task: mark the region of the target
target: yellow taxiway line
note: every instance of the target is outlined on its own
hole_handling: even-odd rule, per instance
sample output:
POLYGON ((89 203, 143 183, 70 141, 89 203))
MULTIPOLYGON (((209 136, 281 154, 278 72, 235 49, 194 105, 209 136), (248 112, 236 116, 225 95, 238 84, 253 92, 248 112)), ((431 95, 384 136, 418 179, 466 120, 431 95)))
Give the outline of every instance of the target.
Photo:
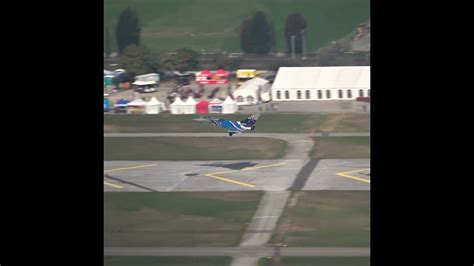
POLYGON ((263 168, 272 167, 283 165, 288 164, 286 163, 277 163, 279 164, 266 165, 262 166, 250 167, 242 169, 242 171, 251 170, 263 168))
POLYGON ((352 173, 364 171, 370 170, 370 168, 366 169, 361 169, 350 171, 343 172, 337 173, 337 175, 348 178, 364 182, 369 183, 370 183, 370 180, 365 179, 350 175, 348 175, 348 173, 352 173))
MULTIPOLYGON (((133 169, 139 168, 148 167, 156 166, 158 164, 150 164, 148 165, 143 165, 131 167, 121 168, 105 170, 104 173, 106 173, 118 171, 133 169)), ((123 186, 118 185, 108 182, 104 181, 104 185, 107 185, 111 187, 118 188, 123 188, 123 186)))
POLYGON ((221 174, 235 172, 248 170, 252 170, 269 167, 273 167, 283 165, 288 163, 279 163, 277 164, 267 165, 254 167, 250 167, 239 170, 232 170, 219 172, 211 173, 204 175, 206 176, 220 180, 236 184, 248 187, 256 187, 254 184, 242 182, 227 178, 221 176, 217 176, 217 174, 221 174))
POLYGON ((116 188, 122 188, 124 187, 115 184, 104 181, 104 185, 106 185, 116 188))
POLYGON ((242 182, 227 178, 219 176, 218 176, 211 174, 206 174, 206 176, 217 179, 228 182, 244 186, 249 187, 255 187, 255 185, 248 183, 242 182))
POLYGON ((133 169, 139 168, 148 167, 156 166, 158 164, 150 164, 148 165, 143 165, 131 167, 122 168, 112 169, 104 171, 104 173, 119 171, 133 169))

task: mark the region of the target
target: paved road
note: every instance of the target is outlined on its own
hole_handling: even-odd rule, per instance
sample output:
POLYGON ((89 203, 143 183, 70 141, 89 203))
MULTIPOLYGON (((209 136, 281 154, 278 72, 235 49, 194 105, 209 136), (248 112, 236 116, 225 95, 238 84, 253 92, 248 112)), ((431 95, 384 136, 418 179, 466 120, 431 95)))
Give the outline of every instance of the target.
MULTIPOLYGON (((250 246, 248 247, 104 247, 104 256, 221 256, 244 257, 265 257, 274 255, 275 248, 262 246, 250 246)), ((282 256, 370 256, 370 248, 352 247, 323 247, 319 248, 315 247, 308 248, 296 247, 282 247, 280 250, 282 256)))
POLYGON ((240 246, 244 247, 249 246, 265 245, 270 238, 278 220, 278 219, 282 213, 290 194, 289 192, 264 191, 265 192, 257 210, 241 241, 240 246))

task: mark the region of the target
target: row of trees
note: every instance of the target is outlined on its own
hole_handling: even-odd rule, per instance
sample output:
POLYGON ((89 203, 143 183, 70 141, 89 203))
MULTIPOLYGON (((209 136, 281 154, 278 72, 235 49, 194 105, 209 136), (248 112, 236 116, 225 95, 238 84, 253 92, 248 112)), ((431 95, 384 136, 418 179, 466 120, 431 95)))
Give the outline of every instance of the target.
MULTIPOLYGON (((276 41, 275 23, 270 23, 262 11, 258 11, 252 18, 244 20, 241 26, 240 38, 241 48, 244 53, 253 54, 267 54, 272 51, 275 51, 276 41)), ((125 49, 130 45, 140 46, 140 41, 141 25, 137 14, 129 7, 120 13, 115 31, 115 35, 119 54, 122 54, 125 49)), ((288 14, 285 22, 284 33, 289 52, 291 49, 291 36, 295 36, 295 47, 296 53, 302 53, 302 30, 306 30, 307 26, 305 18, 299 13, 288 14)), ((110 33, 108 27, 105 30, 104 50, 106 54, 110 54, 112 50, 110 33)))
MULTIPOLYGON (((240 35, 241 49, 246 53, 263 55, 275 50, 276 42, 276 36, 274 23, 270 23, 262 11, 258 11, 252 18, 246 20, 242 23, 240 35)), ((287 16, 285 23, 284 33, 287 45, 288 51, 291 51, 291 36, 295 36, 295 53, 302 53, 303 42, 302 31, 307 29, 307 24, 304 16, 299 13, 294 13, 287 16)))
MULTIPOLYGON (((186 71, 196 69, 199 62, 199 54, 193 50, 187 49, 179 49, 174 53, 161 55, 160 58, 149 49, 140 43, 141 25, 137 14, 129 7, 119 14, 118 22, 115 30, 115 34, 119 55, 118 62, 121 68, 127 69, 131 74, 142 74, 146 73, 171 70, 186 71)), ((240 34, 240 42, 243 53, 264 55, 275 50, 276 42, 276 33, 274 23, 268 21, 264 13, 259 10, 254 16, 242 22, 240 34)), ((288 52, 292 49, 291 37, 295 36, 294 48, 296 53, 302 53, 303 41, 303 31, 307 31, 307 24, 305 18, 299 13, 293 13, 286 17, 284 28, 284 34, 288 52)), ((238 66, 240 60, 227 57, 224 55, 219 55, 214 58, 214 62, 218 68, 234 68, 238 66)), ((318 60, 325 64, 331 64, 332 60, 338 52, 337 47, 330 47, 326 50, 322 51, 318 60)), ((107 27, 105 30, 104 50, 107 55, 111 53, 111 35, 107 27)), ((360 61, 366 58, 356 59, 360 61)))

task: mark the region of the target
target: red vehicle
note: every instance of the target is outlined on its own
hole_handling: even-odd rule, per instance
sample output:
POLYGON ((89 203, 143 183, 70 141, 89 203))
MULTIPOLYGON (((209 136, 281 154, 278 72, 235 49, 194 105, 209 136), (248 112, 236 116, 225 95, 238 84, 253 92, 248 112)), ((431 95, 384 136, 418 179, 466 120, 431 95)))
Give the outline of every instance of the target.
POLYGON ((356 100, 357 101, 370 103, 370 97, 357 97, 356 100))

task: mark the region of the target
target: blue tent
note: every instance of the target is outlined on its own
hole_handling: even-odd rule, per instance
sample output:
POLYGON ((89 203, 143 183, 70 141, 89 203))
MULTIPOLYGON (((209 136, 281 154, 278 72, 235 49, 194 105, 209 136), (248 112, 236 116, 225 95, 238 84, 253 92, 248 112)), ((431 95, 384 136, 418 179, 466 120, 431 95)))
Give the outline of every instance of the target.
POLYGON ((105 98, 104 99, 104 112, 108 112, 110 109, 110 103, 109 99, 105 98))
POLYGON ((127 99, 123 98, 119 100, 118 100, 116 104, 114 105, 117 107, 127 107, 127 105, 129 102, 127 99))

